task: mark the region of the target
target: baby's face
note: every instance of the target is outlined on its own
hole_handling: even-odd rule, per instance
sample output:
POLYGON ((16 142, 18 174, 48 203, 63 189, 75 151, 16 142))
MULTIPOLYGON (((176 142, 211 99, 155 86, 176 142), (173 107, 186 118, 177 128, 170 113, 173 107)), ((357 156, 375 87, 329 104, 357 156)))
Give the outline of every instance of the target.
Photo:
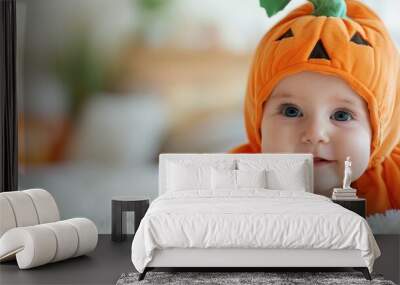
POLYGON ((351 156, 352 164, 352 182, 360 177, 367 168, 370 155, 371 129, 369 122, 369 115, 366 103, 361 97, 357 95, 345 81, 337 77, 314 72, 301 72, 284 78, 278 84, 265 104, 261 128, 262 142, 261 150, 265 153, 312 153, 314 157, 314 192, 318 194, 331 195, 333 187, 342 187, 344 168, 344 162, 347 156, 351 156))

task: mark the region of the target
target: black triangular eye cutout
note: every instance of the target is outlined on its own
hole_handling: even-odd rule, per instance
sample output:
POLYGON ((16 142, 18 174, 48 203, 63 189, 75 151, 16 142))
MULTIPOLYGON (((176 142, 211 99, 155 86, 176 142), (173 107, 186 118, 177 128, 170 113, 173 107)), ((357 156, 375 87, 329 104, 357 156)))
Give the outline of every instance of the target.
POLYGON ((289 30, 288 30, 282 35, 277 39, 275 40, 278 41, 279 41, 285 38, 293 37, 294 35, 290 27, 289 30))
POLYGON ((362 38, 359 32, 356 32, 351 39, 351 41, 357 44, 362 45, 371 46, 371 44, 367 41, 362 38))
POLYGON ((309 59, 325 59, 330 60, 330 58, 327 52, 326 51, 324 46, 321 40, 318 40, 318 41, 312 51, 309 57, 309 59))

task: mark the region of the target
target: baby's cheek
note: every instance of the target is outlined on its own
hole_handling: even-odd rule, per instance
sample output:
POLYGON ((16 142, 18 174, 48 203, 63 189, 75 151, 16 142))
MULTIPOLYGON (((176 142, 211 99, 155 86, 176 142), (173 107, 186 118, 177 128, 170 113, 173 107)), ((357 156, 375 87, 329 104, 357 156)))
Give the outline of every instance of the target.
POLYGON ((292 129, 290 125, 283 125, 275 121, 270 121, 266 122, 264 121, 261 126, 261 151, 264 153, 270 153, 285 152, 292 153, 296 152, 297 146, 296 142, 298 141, 296 129, 292 129))
POLYGON ((364 173, 368 166, 370 155, 370 139, 368 136, 364 136, 360 132, 358 136, 354 134, 346 139, 337 144, 337 153, 339 153, 340 169, 341 174, 344 169, 344 162, 347 156, 350 156, 352 161, 352 181, 357 179, 364 173))

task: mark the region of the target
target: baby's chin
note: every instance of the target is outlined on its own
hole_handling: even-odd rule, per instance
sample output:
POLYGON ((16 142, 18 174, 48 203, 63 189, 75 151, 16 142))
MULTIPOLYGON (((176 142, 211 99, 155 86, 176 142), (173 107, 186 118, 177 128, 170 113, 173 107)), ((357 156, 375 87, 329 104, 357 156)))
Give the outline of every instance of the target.
POLYGON ((326 168, 324 169, 314 169, 314 193, 317 194, 329 197, 331 197, 333 189, 333 188, 338 187, 340 187, 341 183, 339 176, 338 178, 337 170, 334 168, 326 168))

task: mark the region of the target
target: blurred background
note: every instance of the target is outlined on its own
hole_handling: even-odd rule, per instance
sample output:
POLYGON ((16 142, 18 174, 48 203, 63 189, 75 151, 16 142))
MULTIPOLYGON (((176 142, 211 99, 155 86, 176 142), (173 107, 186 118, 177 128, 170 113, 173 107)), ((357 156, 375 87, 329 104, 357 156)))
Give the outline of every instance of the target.
MULTIPOLYGON (((223 152, 246 141, 242 111, 249 65, 257 43, 267 30, 293 8, 306 1, 293 0, 284 11, 269 19, 257 0, 113 0, 17 0, 18 49, 17 53, 19 129, 19 188, 44 188, 51 192, 58 203, 63 218, 85 216, 95 221, 101 233, 111 233, 111 198, 118 195, 147 196, 152 200, 157 196, 158 172, 158 154, 164 152, 208 153, 223 152)), ((365 2, 382 17, 396 43, 400 45, 400 26, 398 22, 399 0, 370 0, 365 2)))

